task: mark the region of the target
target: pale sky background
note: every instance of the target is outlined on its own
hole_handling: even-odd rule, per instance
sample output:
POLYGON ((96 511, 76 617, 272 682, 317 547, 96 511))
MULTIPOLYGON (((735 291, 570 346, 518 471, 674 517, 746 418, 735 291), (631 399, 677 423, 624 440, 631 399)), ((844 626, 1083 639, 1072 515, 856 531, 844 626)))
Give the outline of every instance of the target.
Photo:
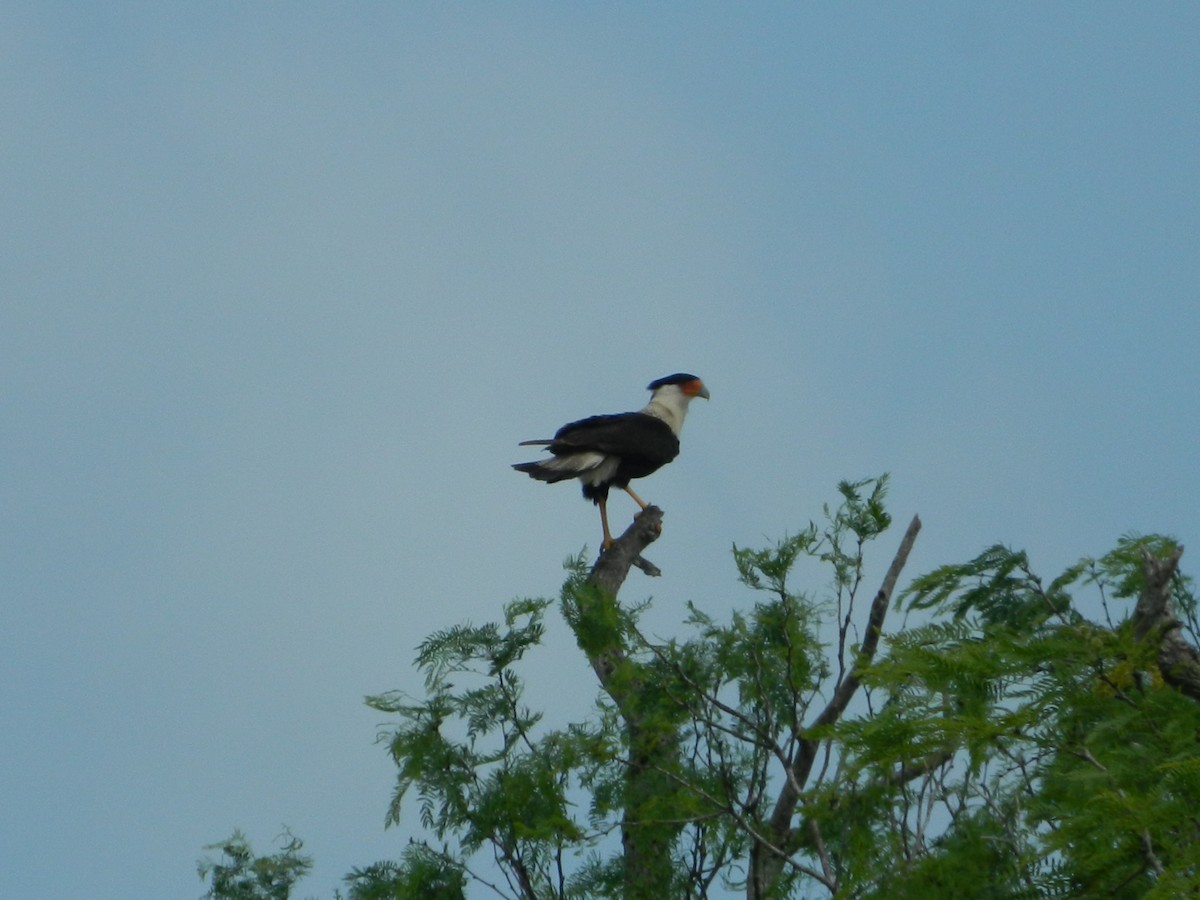
MULTIPOLYGON (((884 567, 913 512, 926 523, 907 577, 1001 542, 1026 549, 1046 576, 1134 531, 1165 531, 1200 549, 1197 340, 1200 336, 1200 4, 1150 4, 418 4, 21 2, 0 6, 0 404, 0 898, 198 898, 197 857, 239 826, 264 853, 286 823, 318 861, 299 895, 328 898, 350 867, 399 856, 410 832, 382 827, 394 776, 363 695, 420 687, 412 651, 435 628, 492 620, 512 597, 557 594, 563 558, 599 541, 599 517, 573 486, 538 485, 508 469, 529 454, 515 445, 583 415, 641 407, 649 380, 683 369, 705 378, 713 400, 693 404, 679 459, 638 488, 667 511, 656 582, 634 573, 623 596, 656 599, 648 626, 673 635, 687 599, 718 615, 755 599, 735 582, 730 544, 762 545, 817 518, 839 481, 890 472, 896 526, 874 553, 884 567)), ((564 716, 590 707, 595 679, 558 621, 529 672, 533 700, 564 716)), ((627 525, 633 505, 614 496, 614 527, 627 525)))

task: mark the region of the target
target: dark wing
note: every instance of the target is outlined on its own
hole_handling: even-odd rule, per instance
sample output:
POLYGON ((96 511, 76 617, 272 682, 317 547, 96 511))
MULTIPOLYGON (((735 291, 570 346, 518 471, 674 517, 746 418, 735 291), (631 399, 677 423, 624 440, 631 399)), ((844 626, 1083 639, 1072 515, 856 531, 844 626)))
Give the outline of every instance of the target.
POLYGON ((658 418, 638 412, 594 416, 570 423, 559 429, 548 449, 556 455, 585 451, 598 452, 656 468, 670 462, 678 455, 680 446, 678 439, 667 424, 658 418))

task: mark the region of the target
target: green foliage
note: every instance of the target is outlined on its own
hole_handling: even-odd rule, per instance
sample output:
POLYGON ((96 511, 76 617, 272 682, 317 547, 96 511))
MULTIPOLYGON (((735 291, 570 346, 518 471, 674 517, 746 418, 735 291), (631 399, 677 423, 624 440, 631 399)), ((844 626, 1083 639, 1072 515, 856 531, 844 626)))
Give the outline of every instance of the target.
MULTIPOLYGON (((773 810, 772 793, 788 780, 809 778, 796 763, 818 747, 811 722, 831 694, 848 678, 855 665, 854 621, 863 573, 865 546, 883 532, 891 521, 883 506, 887 478, 839 485, 843 501, 836 509, 825 508, 825 519, 766 549, 733 548, 734 560, 741 583, 768 596, 745 611, 733 610, 725 624, 689 603, 692 638, 672 641, 654 650, 679 683, 673 701, 689 710, 689 720, 680 731, 691 752, 678 774, 692 805, 685 810, 692 822, 683 838, 692 856, 681 855, 678 861, 692 891, 715 880, 731 888, 745 888, 744 861, 760 836, 769 832, 773 810), (802 558, 827 566, 832 574, 826 593, 817 597, 792 591, 788 581, 802 558), (831 629, 828 612, 836 612, 831 629)), ((822 850, 803 833, 794 833, 787 850, 793 864, 772 879, 771 893, 782 896, 800 883, 804 874, 820 872, 822 850)), ((814 780, 818 788, 830 770, 814 780)))
MULTIPOLYGON (((594 704, 576 722, 553 728, 525 704, 523 674, 543 638, 548 599, 510 602, 502 621, 440 630, 420 645, 416 662, 426 682, 423 698, 394 693, 367 699, 392 722, 381 735, 398 767, 389 825, 413 802, 431 840, 411 842, 398 863, 378 863, 348 876, 350 900, 418 897, 461 898, 471 883, 498 895, 527 898, 630 897, 630 856, 666 860, 670 868, 654 896, 701 898, 723 887, 754 897, 968 898, 1196 896, 1200 891, 1200 704, 1162 681, 1154 643, 1138 638, 1129 620, 1143 585, 1143 556, 1168 556, 1177 546, 1164 536, 1124 537, 1111 552, 1043 581, 1024 552, 999 545, 916 578, 896 602, 906 613, 906 627, 888 630, 874 653, 862 641, 868 614, 882 616, 887 598, 863 606, 868 548, 888 527, 886 477, 839 485, 840 503, 798 533, 765 548, 732 548, 737 578, 756 595, 719 617, 689 602, 684 634, 662 642, 639 632, 640 607, 620 604, 590 586, 582 557, 570 558, 558 607, 600 680, 594 704), (817 568, 816 589, 796 591, 794 582, 817 568), (486 875, 471 866, 478 857, 489 860, 486 875)), ((1196 598, 1189 579, 1175 576, 1170 595, 1186 632, 1196 638, 1196 598)), ((225 850, 233 891, 258 864, 237 834, 225 850)), ((307 865, 296 842, 261 870, 298 877, 307 865)), ((251 894, 211 893, 212 897, 278 897, 251 879, 251 894)))
MULTIPOLYGON (((1174 896, 1180 885, 1198 890, 1200 825, 1194 817, 1200 785, 1195 766, 1200 705, 1162 683, 1156 667, 1156 648, 1139 643, 1124 620, 1112 626, 1087 615, 1114 599, 1134 601, 1142 587, 1142 552, 1164 554, 1174 543, 1156 536, 1122 542, 1111 554, 1071 566, 1047 586, 1031 571, 1026 554, 994 546, 966 564, 943 567, 915 581, 906 596, 910 608, 930 611, 939 618, 891 638, 888 656, 873 666, 866 679, 886 705, 875 714, 841 725, 854 765, 884 774, 923 759, 946 759, 945 776, 935 781, 948 801, 938 801, 955 826, 945 830, 929 858, 960 863, 966 822, 986 824, 1019 867, 1004 878, 1014 895, 1023 890, 1049 896, 1174 896), (1077 585, 1096 588, 1102 602, 1077 599, 1069 590, 1077 585), (894 755, 897 745, 912 748, 912 760, 894 755)), ((1173 587, 1180 608, 1195 608, 1187 581, 1180 578, 1173 587)))
POLYGON ((914 581, 907 594, 912 609, 934 609, 961 619, 974 612, 984 624, 1005 623, 1014 628, 1034 629, 1051 617, 1066 615, 1071 606, 1065 587, 1078 578, 1084 567, 1082 563, 1069 569, 1044 591, 1041 579, 1031 570, 1026 552, 995 545, 966 563, 944 566, 914 581))
POLYGON ((201 880, 210 880, 209 890, 204 896, 213 900, 287 900, 294 884, 312 868, 311 858, 301 855, 302 841, 286 831, 281 836, 282 847, 280 853, 256 858, 248 841, 240 831, 235 831, 231 837, 221 842, 206 846, 205 850, 220 850, 222 857, 218 860, 205 858, 197 865, 201 880))
POLYGON ((412 843, 405 850, 401 863, 381 862, 352 872, 345 879, 349 887, 348 900, 462 900, 465 896, 466 874, 460 865, 446 854, 436 852, 426 844, 412 843))
POLYGON ((544 611, 551 601, 525 599, 507 605, 504 622, 451 628, 433 635, 418 647, 418 666, 425 677, 426 697, 419 700, 397 693, 367 698, 370 707, 398 718, 401 724, 382 735, 400 771, 388 817, 389 825, 399 822, 402 805, 410 792, 416 792, 421 822, 439 841, 449 840, 453 848, 438 852, 409 849, 393 880, 408 885, 440 885, 445 897, 460 889, 465 869, 462 859, 487 846, 501 863, 516 889, 531 896, 562 896, 566 883, 558 869, 565 854, 582 852, 599 838, 597 832, 578 818, 569 795, 572 789, 601 782, 603 767, 612 763, 610 736, 586 723, 561 729, 541 729, 541 716, 523 704, 524 683, 516 668, 527 652, 542 640, 544 611))
POLYGON ((560 595, 562 613, 575 636, 580 648, 589 658, 602 652, 605 648, 624 644, 632 632, 639 609, 627 610, 616 603, 614 598, 604 596, 601 590, 587 581, 588 567, 583 555, 567 559, 564 565, 568 574, 560 595))

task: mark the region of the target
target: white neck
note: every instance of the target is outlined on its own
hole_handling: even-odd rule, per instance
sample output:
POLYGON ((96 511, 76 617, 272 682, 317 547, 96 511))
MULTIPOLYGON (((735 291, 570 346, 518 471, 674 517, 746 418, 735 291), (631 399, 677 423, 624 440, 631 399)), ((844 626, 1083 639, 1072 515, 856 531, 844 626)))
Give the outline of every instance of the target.
POLYGON ((665 385, 655 390, 647 406, 643 408, 640 412, 663 420, 677 437, 679 436, 691 397, 683 393, 677 385, 665 385))

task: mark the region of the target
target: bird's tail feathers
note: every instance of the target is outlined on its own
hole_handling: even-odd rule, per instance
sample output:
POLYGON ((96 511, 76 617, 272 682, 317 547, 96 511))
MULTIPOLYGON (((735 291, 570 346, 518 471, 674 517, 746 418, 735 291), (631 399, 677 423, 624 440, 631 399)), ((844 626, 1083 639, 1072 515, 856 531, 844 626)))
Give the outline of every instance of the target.
POLYGON ((612 474, 609 470, 613 465, 613 461, 598 453, 578 453, 552 457, 545 459, 526 463, 514 464, 512 468, 525 473, 538 480, 552 483, 586 475, 590 473, 603 474, 606 478, 612 474))
POLYGON ((554 462, 554 459, 515 464, 511 466, 516 470, 524 473, 537 480, 553 483, 574 477, 577 473, 572 471, 564 471, 547 464, 554 462))

